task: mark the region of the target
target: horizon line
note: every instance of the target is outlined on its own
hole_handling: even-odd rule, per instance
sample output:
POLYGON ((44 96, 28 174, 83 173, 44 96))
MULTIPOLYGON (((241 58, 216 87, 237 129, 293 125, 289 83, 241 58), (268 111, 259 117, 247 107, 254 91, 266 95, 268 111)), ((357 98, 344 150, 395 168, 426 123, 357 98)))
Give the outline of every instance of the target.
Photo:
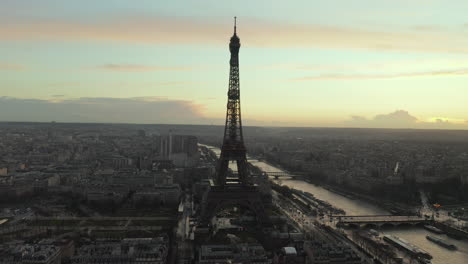
MULTIPOLYGON (((0 121, 0 124, 65 124, 71 124, 94 125, 144 125, 149 126, 153 125, 176 126, 215 126, 224 127, 224 124, 198 124, 176 123, 126 123, 120 122, 116 123, 108 122, 68 122, 52 121, 48 122, 42 121, 0 121)), ((362 130, 366 129, 377 130, 406 130, 429 131, 459 131, 468 132, 468 129, 455 129, 433 128, 396 128, 374 127, 337 127, 329 126, 331 127, 323 126, 275 126, 253 125, 243 125, 243 127, 250 127, 273 128, 299 128, 322 129, 357 129, 362 130)))

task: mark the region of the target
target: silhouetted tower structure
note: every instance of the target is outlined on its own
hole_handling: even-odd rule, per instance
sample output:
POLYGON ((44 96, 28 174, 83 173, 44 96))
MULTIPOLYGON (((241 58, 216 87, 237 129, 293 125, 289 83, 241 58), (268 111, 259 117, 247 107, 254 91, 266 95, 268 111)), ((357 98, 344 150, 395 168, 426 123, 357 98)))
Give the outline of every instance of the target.
POLYGON ((238 179, 241 184, 248 185, 248 172, 246 154, 246 149, 244 144, 243 137, 241 114, 240 95, 239 70, 239 50, 241 45, 236 30, 236 18, 234 18, 234 34, 230 40, 229 49, 231 54, 230 63, 230 68, 228 96, 226 118, 223 142, 217 173, 216 182, 218 185, 222 185, 226 184, 226 178, 228 167, 230 161, 236 161, 238 170, 238 179))
POLYGON ((239 71, 239 60, 238 56, 240 47, 240 40, 236 32, 236 20, 234 26, 234 35, 231 37, 229 47, 231 55, 230 62, 230 72, 227 108, 225 128, 222 147, 215 180, 204 195, 202 202, 202 207, 198 223, 202 226, 209 225, 211 219, 220 211, 230 206, 240 206, 248 208, 255 213, 258 223, 265 226, 271 223, 266 213, 261 194, 259 191, 258 186, 251 184, 249 177, 248 163, 246 157, 246 150, 243 139, 240 102, 239 71), (227 179, 228 166, 230 161, 236 161, 238 169, 238 179, 227 179))

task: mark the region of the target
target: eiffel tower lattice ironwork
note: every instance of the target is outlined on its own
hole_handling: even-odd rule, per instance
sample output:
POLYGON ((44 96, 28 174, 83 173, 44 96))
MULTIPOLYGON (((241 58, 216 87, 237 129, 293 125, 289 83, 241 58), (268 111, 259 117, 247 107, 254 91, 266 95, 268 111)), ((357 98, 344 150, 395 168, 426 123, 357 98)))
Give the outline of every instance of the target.
POLYGON ((257 222, 264 225, 269 223, 269 219, 266 213, 261 194, 258 188, 250 182, 248 165, 246 155, 246 150, 243 139, 241 116, 239 76, 239 58, 240 40, 236 32, 236 20, 234 26, 234 35, 231 37, 229 47, 231 55, 230 62, 230 71, 228 97, 225 128, 222 147, 215 180, 203 197, 200 221, 200 225, 208 225, 213 216, 220 211, 231 206, 241 206, 249 208, 257 216, 257 222), (238 169, 238 179, 227 178, 229 163, 231 161, 236 161, 238 169))
POLYGON ((231 54, 228 96, 226 118, 223 142, 217 171, 216 184, 218 185, 222 185, 226 184, 226 177, 228 170, 229 161, 234 161, 237 163, 238 179, 241 184, 248 185, 248 171, 246 155, 246 150, 243 139, 241 112, 240 95, 239 70, 239 50, 241 45, 236 30, 236 21, 235 19, 234 30, 234 34, 230 40, 229 49, 231 54))

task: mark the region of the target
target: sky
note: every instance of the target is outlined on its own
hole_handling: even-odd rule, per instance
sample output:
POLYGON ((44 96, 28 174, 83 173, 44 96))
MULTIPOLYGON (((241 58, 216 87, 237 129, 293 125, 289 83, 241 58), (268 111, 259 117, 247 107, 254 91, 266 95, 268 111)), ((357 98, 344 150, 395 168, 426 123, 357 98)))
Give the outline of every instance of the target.
POLYGON ((247 125, 276 126, 353 127, 468 129, 468 0, 325 0, 242 0, 232 1, 198 0, 110 0, 106 1, 84 0, 0 0, 0 121, 151 123, 208 124, 223 124, 225 119, 229 71, 229 40, 233 32, 233 17, 238 16, 237 32, 241 40, 240 59, 240 80, 243 124, 247 125))

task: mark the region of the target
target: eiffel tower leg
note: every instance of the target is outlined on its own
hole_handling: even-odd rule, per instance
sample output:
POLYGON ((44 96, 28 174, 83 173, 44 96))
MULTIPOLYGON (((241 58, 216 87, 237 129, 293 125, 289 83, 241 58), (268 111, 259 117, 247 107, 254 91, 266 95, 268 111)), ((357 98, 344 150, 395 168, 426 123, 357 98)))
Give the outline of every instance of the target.
POLYGON ((256 215, 257 223, 265 226, 269 224, 270 222, 265 209, 260 193, 256 187, 250 187, 246 186, 233 188, 231 187, 224 188, 220 186, 214 186, 208 190, 203 199, 202 211, 199 219, 202 225, 208 225, 212 217, 216 215, 221 210, 230 206, 237 206, 237 205, 246 207, 256 215))
POLYGON ((226 182, 226 176, 229 164, 229 160, 224 159, 220 158, 216 178, 216 184, 221 186, 225 184, 226 182))
POLYGON ((244 159, 240 159, 242 160, 237 160, 238 173, 240 182, 243 184, 248 184, 248 170, 247 161, 244 159))

